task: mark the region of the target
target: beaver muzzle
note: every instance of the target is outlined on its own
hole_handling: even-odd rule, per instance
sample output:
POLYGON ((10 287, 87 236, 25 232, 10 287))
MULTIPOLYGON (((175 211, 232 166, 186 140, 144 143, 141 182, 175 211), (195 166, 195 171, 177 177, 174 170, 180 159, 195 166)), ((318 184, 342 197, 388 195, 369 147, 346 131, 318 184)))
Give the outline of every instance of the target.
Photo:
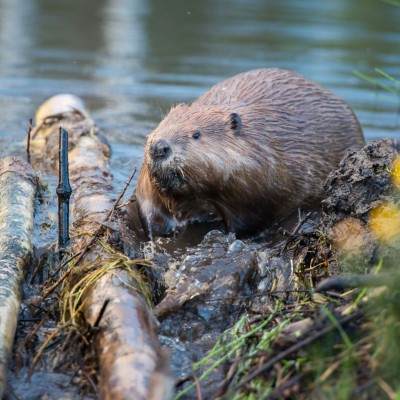
POLYGON ((171 147, 167 141, 163 139, 162 139, 158 141, 154 143, 154 141, 150 146, 149 153, 153 161, 159 161, 167 159, 170 155, 171 155, 172 151, 171 147))
POLYGON ((149 149, 150 161, 148 165, 150 174, 153 178, 156 185, 163 194, 170 195, 175 191, 182 187, 184 183, 184 175, 179 165, 179 158, 172 158, 172 149, 169 143, 165 139, 161 139, 152 143, 151 144, 149 149))

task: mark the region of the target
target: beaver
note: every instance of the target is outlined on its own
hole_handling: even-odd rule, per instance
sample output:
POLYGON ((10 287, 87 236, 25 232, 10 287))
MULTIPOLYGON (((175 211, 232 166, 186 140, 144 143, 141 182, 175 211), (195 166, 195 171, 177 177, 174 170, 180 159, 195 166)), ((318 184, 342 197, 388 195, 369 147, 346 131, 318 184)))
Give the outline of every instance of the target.
POLYGON ((323 193, 323 184, 329 172, 335 168, 348 148, 361 148, 364 144, 363 133, 357 118, 346 102, 329 91, 294 72, 275 68, 253 70, 239 74, 216 85, 190 104, 179 104, 172 108, 156 129, 148 136, 143 163, 136 190, 137 206, 141 223, 148 237, 166 236, 190 220, 199 219, 216 212, 222 219, 227 230, 243 235, 256 233, 264 229, 277 218, 287 216, 301 206, 312 206, 321 200, 323 193))

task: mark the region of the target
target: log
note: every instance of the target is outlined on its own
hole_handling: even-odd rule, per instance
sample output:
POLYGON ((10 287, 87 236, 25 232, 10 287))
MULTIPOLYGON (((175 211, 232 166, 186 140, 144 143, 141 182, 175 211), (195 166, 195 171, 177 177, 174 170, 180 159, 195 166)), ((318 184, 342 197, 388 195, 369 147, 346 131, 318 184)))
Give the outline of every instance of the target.
POLYGON ((31 166, 21 159, 13 157, 8 157, 0 161, 0 399, 2 397, 7 385, 6 374, 15 334, 21 301, 21 287, 27 265, 30 261, 32 250, 31 239, 33 232, 34 201, 37 183, 36 176, 31 166))
MULTIPOLYGON (((93 327, 100 328, 94 339, 99 362, 101 395, 105 399, 169 399, 172 395, 172 381, 169 376, 165 354, 161 348, 157 334, 157 322, 131 273, 121 268, 115 268, 101 275, 82 295, 83 303, 83 313, 88 323, 93 327), (99 322, 99 313, 104 312, 99 322)), ((38 140, 41 160, 50 168, 56 165, 57 153, 55 147, 60 125, 69 132, 70 142, 69 151, 70 183, 73 191, 72 214, 75 219, 73 227, 75 238, 71 246, 73 253, 81 253, 76 263, 85 264, 85 270, 91 270, 111 262, 110 255, 98 241, 92 239, 101 235, 104 242, 107 234, 111 236, 118 234, 115 223, 108 221, 114 204, 112 197, 115 193, 109 166, 110 148, 106 140, 89 116, 80 99, 70 95, 59 95, 46 101, 39 109, 36 115, 37 122, 32 141, 38 140), (96 232, 95 236, 87 234, 88 232, 96 232)), ((54 286, 45 293, 49 296, 54 286)))

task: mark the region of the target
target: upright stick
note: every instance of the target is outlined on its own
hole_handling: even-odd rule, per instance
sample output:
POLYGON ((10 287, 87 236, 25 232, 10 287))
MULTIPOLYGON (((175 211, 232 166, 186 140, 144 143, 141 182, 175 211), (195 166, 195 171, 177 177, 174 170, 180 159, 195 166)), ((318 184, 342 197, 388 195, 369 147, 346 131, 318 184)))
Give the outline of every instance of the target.
POLYGON ((59 133, 59 182, 56 190, 58 198, 58 208, 59 230, 59 248, 62 249, 69 245, 70 240, 69 233, 69 201, 72 191, 69 181, 68 151, 68 132, 60 126, 59 133))
POLYGON ((31 163, 30 144, 31 142, 31 135, 33 127, 33 121, 31 118, 29 121, 29 125, 27 133, 27 147, 26 145, 27 161, 30 165, 31 163))

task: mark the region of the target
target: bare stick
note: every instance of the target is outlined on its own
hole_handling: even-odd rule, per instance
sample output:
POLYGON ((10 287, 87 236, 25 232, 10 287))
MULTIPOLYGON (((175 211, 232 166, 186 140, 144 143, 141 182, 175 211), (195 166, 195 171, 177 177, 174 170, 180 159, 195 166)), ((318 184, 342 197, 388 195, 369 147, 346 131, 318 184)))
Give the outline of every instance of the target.
POLYGON ((18 346, 16 350, 17 353, 20 353, 22 350, 29 342, 39 330, 43 324, 44 322, 43 318, 36 326, 33 330, 18 346))
POLYGON ((79 253, 76 253, 69 258, 62 264, 61 265, 47 280, 44 285, 46 287, 49 282, 62 270, 62 268, 69 264, 72 260, 78 257, 82 252, 77 252, 79 253))
POLYGON ((297 234, 302 226, 310 217, 312 213, 310 212, 305 215, 304 218, 302 218, 300 208, 299 209, 299 221, 298 223, 292 232, 291 235, 293 237, 297 234))
POLYGON ((43 352, 52 340, 54 338, 60 333, 62 329, 70 325, 71 324, 66 324, 66 325, 58 327, 48 336, 35 355, 35 356, 30 366, 28 374, 29 381, 33 373, 34 368, 36 365, 43 352))
POLYGON ((196 390, 197 400, 202 400, 201 386, 200 383, 199 379, 195 376, 192 375, 178 380, 175 385, 177 387, 178 387, 189 381, 193 381, 195 384, 196 390))
POLYGON ((69 233, 69 201, 72 191, 69 181, 68 152, 68 132, 60 126, 59 135, 59 183, 56 190, 58 198, 58 209, 59 231, 59 248, 62 249, 69 245, 70 240, 69 233))
POLYGON ((107 307, 110 301, 110 299, 106 299, 103 304, 98 316, 93 326, 93 328, 98 328, 99 325, 107 307))
POLYGON ((133 178, 136 173, 136 168, 134 168, 128 179, 125 184, 124 188, 122 189, 113 206, 107 215, 105 222, 109 220, 112 216, 119 203, 121 199, 124 195, 129 185, 133 178))
POLYGON ((33 121, 32 119, 33 118, 29 119, 29 125, 27 133, 27 145, 26 149, 27 157, 27 161, 30 165, 31 163, 30 147, 32 128, 33 130, 33 121))

